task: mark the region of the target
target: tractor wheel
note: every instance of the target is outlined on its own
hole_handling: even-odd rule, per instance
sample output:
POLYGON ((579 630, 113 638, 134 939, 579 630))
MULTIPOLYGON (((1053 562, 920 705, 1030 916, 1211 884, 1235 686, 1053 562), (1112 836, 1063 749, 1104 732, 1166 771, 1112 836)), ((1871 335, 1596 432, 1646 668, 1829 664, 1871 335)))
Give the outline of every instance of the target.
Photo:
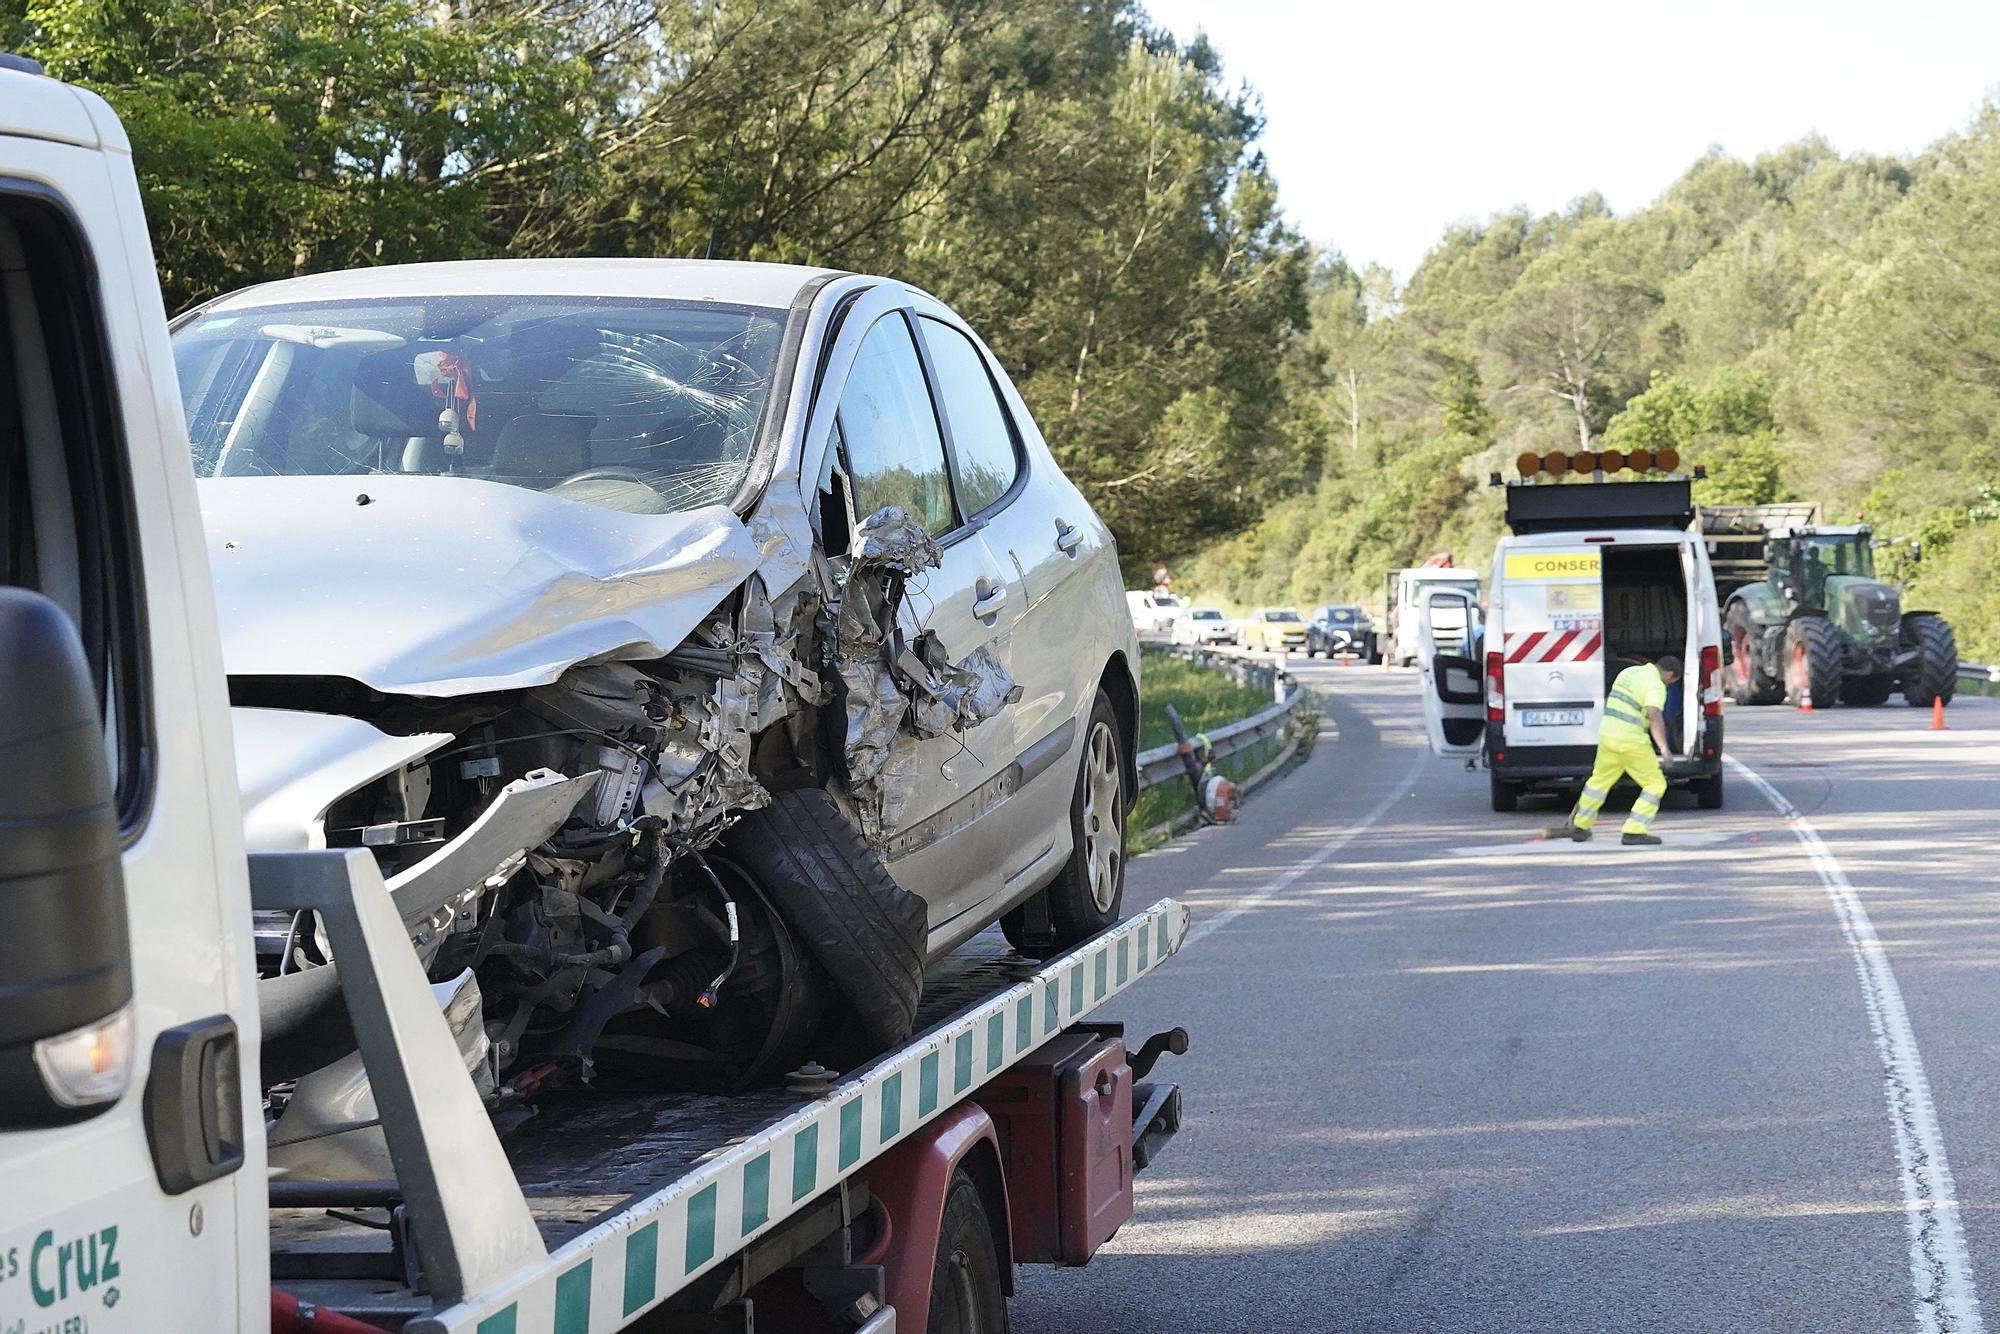
POLYGON ((1884 703, 1889 697, 1895 686, 1895 679, 1889 675, 1848 676, 1842 683, 1840 700, 1843 705, 1858 706, 1875 706, 1884 703))
POLYGON ((1808 690, 1815 707, 1827 707, 1837 702, 1841 680, 1842 651, 1838 632, 1824 616, 1806 615, 1795 618, 1787 627, 1785 641, 1786 667, 1786 702, 1801 705, 1808 690))
POLYGON ((1766 705, 1778 702, 1784 695, 1784 683, 1773 678, 1756 663, 1755 650, 1756 641, 1747 608, 1742 602, 1731 603, 1726 616, 1726 632, 1731 640, 1732 658, 1728 675, 1728 689, 1733 702, 1740 705, 1766 705))
POLYGON ((1918 648, 1920 655, 1915 672, 1902 684, 1906 703, 1914 707, 1928 707, 1938 698, 1949 704, 1955 694, 1958 666, 1958 658, 1954 632, 1943 618, 1932 613, 1913 613, 1903 618, 1904 642, 1918 648))

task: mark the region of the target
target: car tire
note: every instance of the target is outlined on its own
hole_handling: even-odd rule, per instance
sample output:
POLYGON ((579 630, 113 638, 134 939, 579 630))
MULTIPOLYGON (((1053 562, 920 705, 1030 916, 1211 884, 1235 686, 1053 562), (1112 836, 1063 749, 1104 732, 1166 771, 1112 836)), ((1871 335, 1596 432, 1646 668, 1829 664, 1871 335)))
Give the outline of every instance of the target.
POLYGON ((725 841, 732 857, 752 876, 805 949, 826 971, 867 1041, 885 1047, 900 1041, 912 1031, 922 988, 928 930, 925 901, 897 885, 877 853, 824 790, 808 788, 774 792, 769 806, 743 815, 725 841))
POLYGON ((1497 774, 1489 770, 1490 801, 1492 810, 1499 813, 1511 813, 1517 810, 1521 794, 1519 785, 1504 780, 1497 774))
POLYGON ((1006 1334, 1008 1327, 1006 1298, 996 1237, 980 1188, 962 1166, 953 1170, 941 1215, 927 1322, 931 1334, 1006 1334))
POLYGON ((1063 949, 1086 939, 1121 919, 1125 868, 1125 820, 1129 810, 1127 743, 1110 697, 1100 689, 1089 713, 1081 762, 1069 812, 1072 838, 1071 856, 1047 890, 1049 914, 1055 933, 1055 948, 1063 949))

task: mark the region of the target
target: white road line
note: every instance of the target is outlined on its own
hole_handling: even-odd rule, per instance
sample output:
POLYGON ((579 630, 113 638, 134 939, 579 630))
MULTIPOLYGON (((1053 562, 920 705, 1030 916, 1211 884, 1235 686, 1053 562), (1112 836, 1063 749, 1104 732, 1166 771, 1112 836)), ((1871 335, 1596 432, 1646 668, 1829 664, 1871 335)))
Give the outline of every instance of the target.
POLYGON ((1728 764, 1763 793, 1803 845, 1827 891, 1855 959, 1869 1021, 1881 1062, 1904 1194, 1918 1327, 1927 1334, 1980 1334, 1984 1326, 1949 1169, 1931 1095, 1906 1008, 1887 955, 1856 890, 1808 819, 1769 782, 1731 755, 1728 764))
POLYGON ((1186 934, 1183 948, 1204 938, 1246 913, 1262 906, 1300 878, 1324 863, 1379 820, 1394 806, 1410 794, 1409 789, 1426 762, 1434 758, 1426 745, 1419 746, 1409 770, 1368 813, 1338 836, 1321 845, 1305 858, 1272 878, 1227 908, 1210 914, 1194 903, 1196 923, 1186 934))

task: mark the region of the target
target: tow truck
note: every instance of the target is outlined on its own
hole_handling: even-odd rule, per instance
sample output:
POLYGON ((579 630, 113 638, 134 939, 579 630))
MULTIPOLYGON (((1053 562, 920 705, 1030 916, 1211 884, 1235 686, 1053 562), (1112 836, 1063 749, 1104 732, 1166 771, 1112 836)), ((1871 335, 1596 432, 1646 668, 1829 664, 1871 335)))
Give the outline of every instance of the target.
POLYGON ((0 687, 0 1177, 0 1330, 10 1334, 112 1334, 116 1331, 406 1331, 410 1334, 598 1334, 602 1331, 896 1330, 938 1334, 1002 1329, 1016 1265, 1083 1265, 1133 1212, 1133 1182, 1180 1126, 1179 1089, 1146 1079, 1162 1054, 1187 1050, 1185 1031, 1158 1033, 1134 1053, 1098 1010, 1163 965, 1187 938, 1188 909, 1166 898, 1064 953, 1036 963, 984 935, 931 970, 916 1036, 856 1071, 798 1070, 780 1087, 729 1095, 680 1091, 609 1077, 494 1106, 468 1073, 451 1020, 457 992, 426 979, 373 858, 363 848, 245 854, 219 643, 166 323, 126 135, 104 101, 0 56, 0 687), (386 1179, 299 1180, 268 1175, 252 909, 292 912, 317 924, 342 962, 338 983, 394 1166, 386 1179))

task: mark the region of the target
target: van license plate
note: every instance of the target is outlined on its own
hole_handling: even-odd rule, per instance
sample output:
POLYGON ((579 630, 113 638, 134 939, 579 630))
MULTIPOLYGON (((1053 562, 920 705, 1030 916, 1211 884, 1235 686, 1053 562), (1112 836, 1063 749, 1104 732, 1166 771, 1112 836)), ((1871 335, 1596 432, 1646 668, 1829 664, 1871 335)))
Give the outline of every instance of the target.
POLYGON ((1571 709, 1524 709, 1521 714, 1521 721, 1524 726, 1535 727, 1583 726, 1588 718, 1587 710, 1571 709))

